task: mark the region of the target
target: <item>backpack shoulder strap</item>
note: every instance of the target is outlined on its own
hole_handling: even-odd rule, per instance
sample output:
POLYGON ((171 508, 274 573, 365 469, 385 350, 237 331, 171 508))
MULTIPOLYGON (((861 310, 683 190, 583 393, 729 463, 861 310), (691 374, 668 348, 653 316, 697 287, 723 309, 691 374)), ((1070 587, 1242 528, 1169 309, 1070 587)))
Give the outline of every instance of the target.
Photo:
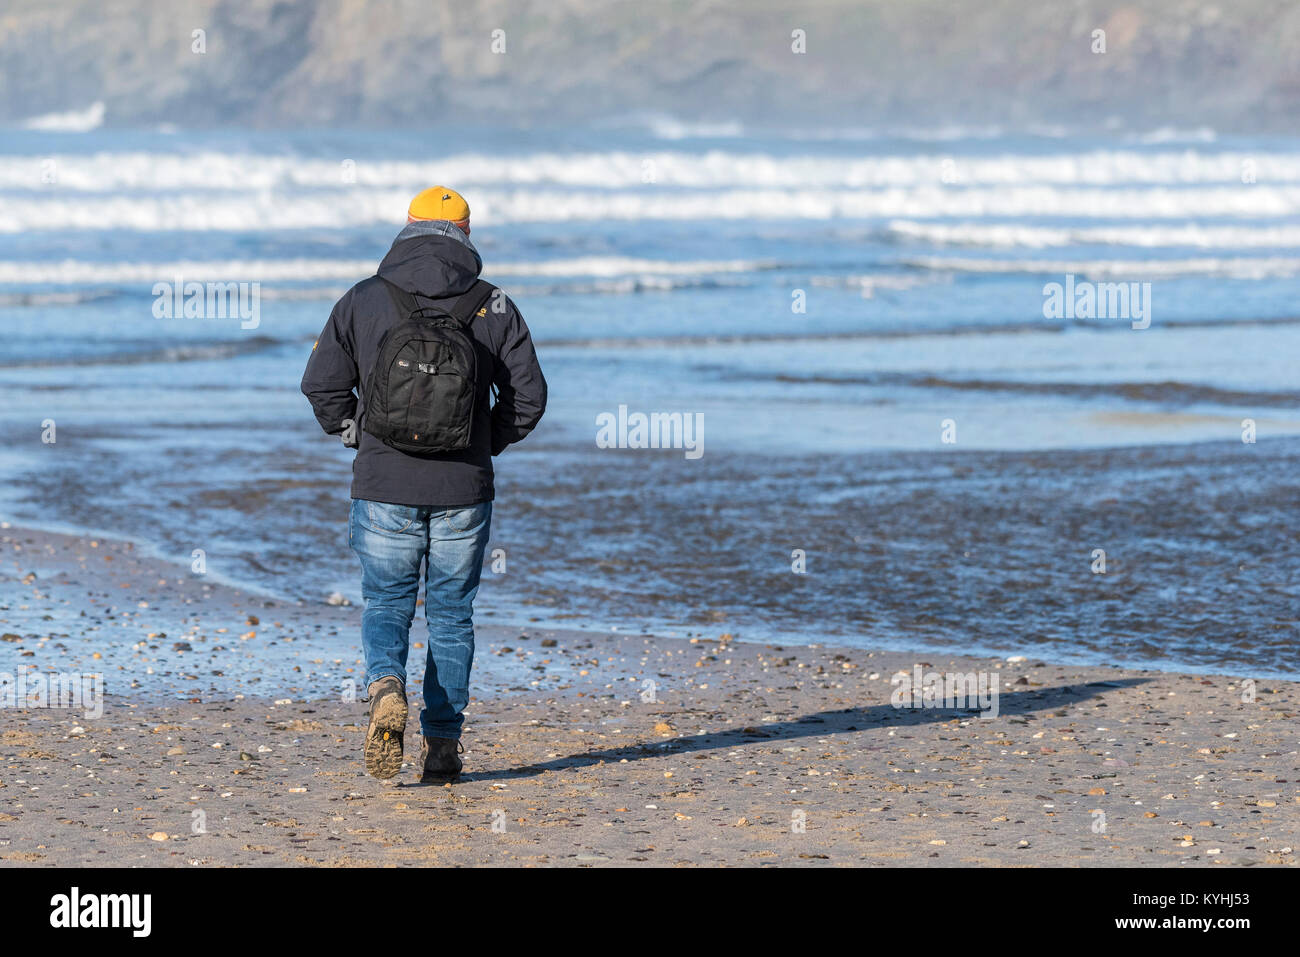
POLYGON ((443 311, 463 327, 468 327, 480 313, 487 301, 497 289, 494 285, 483 280, 477 280, 466 292, 451 298, 429 301, 437 305, 426 307, 420 306, 415 297, 410 293, 383 277, 379 277, 384 283, 400 314, 407 318, 418 317, 425 308, 435 308, 443 311))
POLYGON ((378 276, 383 282, 401 317, 408 319, 420 313, 420 308, 413 295, 382 276, 378 276))
POLYGON ((447 300, 447 312, 459 323, 464 327, 470 326, 485 307, 486 302, 496 292, 497 286, 480 279, 464 293, 452 300, 447 300))

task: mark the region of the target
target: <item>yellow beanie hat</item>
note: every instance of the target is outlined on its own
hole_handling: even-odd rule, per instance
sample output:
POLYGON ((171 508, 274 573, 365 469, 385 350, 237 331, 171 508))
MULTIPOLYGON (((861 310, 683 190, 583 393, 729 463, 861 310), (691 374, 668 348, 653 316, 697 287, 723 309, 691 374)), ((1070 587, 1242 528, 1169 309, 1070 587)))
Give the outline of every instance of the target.
POLYGON ((413 198, 408 209, 408 216, 413 219, 422 220, 447 220, 457 223, 467 221, 471 215, 468 205, 459 192, 440 186, 436 186, 422 191, 413 198))

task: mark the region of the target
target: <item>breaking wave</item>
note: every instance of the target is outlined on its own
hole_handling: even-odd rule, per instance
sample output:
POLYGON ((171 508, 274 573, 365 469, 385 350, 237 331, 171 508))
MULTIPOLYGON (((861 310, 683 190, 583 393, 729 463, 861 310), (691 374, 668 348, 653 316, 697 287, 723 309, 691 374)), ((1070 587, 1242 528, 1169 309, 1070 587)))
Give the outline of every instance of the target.
POLYGON ((951 186, 999 186, 1243 185, 1247 176, 1261 186, 1300 183, 1300 155, 1286 152, 1105 150, 1041 155, 946 156, 930 152, 907 155, 777 155, 729 150, 556 152, 511 155, 471 152, 427 160, 373 160, 342 156, 326 158, 278 154, 204 152, 108 152, 0 157, 0 189, 45 192, 93 192, 198 190, 203 192, 309 188, 345 192, 358 188, 415 190, 439 181, 468 186, 554 186, 619 189, 659 186, 695 188, 785 188, 795 183, 803 189, 951 186))
MULTIPOLYGON (((630 221, 769 221, 892 218, 1001 217, 1102 217, 1123 220, 1197 219, 1207 217, 1269 218, 1300 215, 1300 186, 1119 189, 1028 186, 949 188, 936 185, 915 188, 679 191, 575 191, 482 189, 475 193, 475 219, 487 225, 520 223, 630 221)), ((61 230, 208 231, 244 232, 374 226, 402 222, 411 190, 360 189, 348 192, 283 195, 269 193, 111 196, 90 205, 76 198, 8 198, 0 209, 0 233, 61 230)))

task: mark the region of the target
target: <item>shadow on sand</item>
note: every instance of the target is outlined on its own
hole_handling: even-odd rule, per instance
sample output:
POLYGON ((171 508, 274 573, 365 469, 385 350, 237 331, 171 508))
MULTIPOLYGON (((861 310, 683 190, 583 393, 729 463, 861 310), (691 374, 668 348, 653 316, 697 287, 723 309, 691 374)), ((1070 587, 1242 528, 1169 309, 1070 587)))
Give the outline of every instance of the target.
MULTIPOLYGON (((889 703, 867 707, 819 712, 791 720, 669 739, 664 741, 580 753, 520 767, 461 774, 460 782, 489 781, 532 776, 548 771, 557 771, 660 756, 729 748, 767 741, 776 742, 860 731, 875 727, 906 727, 950 721, 956 718, 977 718, 978 712, 972 709, 932 708, 896 708, 889 703)), ((999 695, 999 716, 987 721, 991 726, 999 720, 1076 705, 1111 690, 1137 686, 1151 679, 1138 677, 1005 693, 999 695)))

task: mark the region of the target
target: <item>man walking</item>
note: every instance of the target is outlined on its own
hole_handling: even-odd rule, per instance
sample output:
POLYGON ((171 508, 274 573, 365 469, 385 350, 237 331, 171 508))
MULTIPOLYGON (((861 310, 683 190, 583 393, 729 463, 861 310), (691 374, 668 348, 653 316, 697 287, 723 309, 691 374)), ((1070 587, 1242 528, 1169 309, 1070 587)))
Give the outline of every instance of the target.
POLYGON ((489 532, 494 493, 492 457, 529 434, 543 415, 548 391, 525 320, 504 293, 478 278, 483 262, 470 239, 469 206, 456 191, 436 186, 417 195, 410 204, 407 222, 373 276, 357 284, 337 302, 313 349, 301 385, 323 430, 356 449, 348 539, 361 564, 365 606, 361 625, 371 714, 364 748, 365 770, 377 778, 392 778, 401 769, 407 712, 405 688, 409 633, 416 607, 422 562, 425 566, 425 614, 429 634, 422 712, 422 782, 452 781, 463 767, 458 752, 474 649, 472 611, 489 532))

